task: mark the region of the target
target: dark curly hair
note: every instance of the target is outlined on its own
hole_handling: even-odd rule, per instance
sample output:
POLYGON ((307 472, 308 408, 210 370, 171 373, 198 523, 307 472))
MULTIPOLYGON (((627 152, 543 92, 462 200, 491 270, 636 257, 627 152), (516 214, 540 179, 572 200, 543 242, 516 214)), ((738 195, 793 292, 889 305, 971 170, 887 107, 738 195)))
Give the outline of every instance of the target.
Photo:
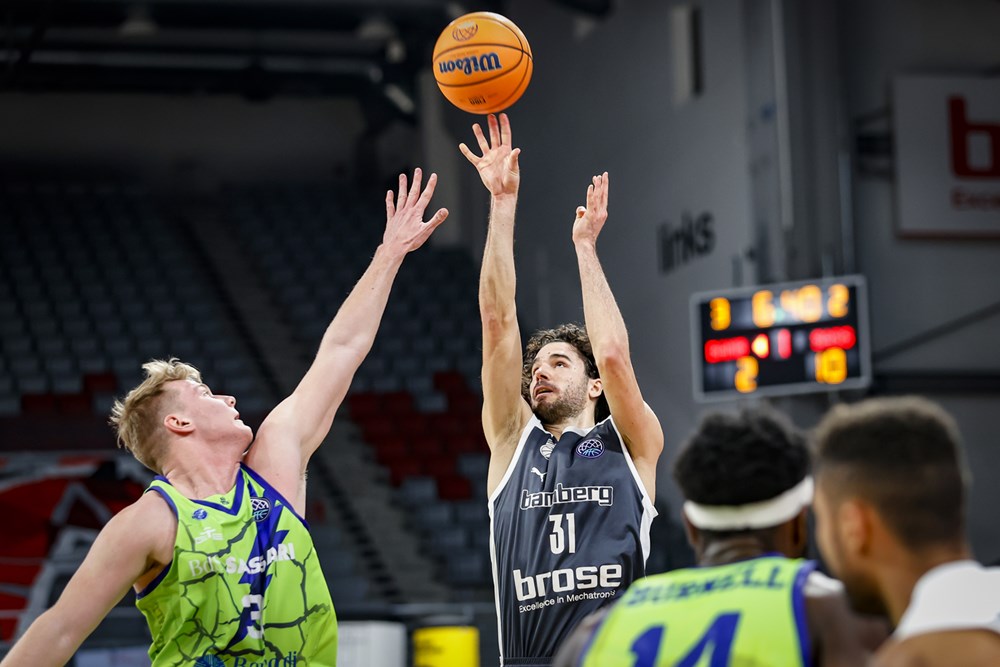
MULTIPOLYGON (((587 376, 593 379, 599 378, 600 376, 589 337, 584 327, 575 323, 567 323, 554 328, 536 331, 529 339, 524 349, 522 372, 522 396, 530 405, 531 401, 530 396, 531 370, 536 356, 541 348, 553 342, 564 342, 573 346, 583 359, 587 376)), ((595 419, 598 423, 610 415, 610 409, 605 396, 603 392, 598 398, 595 410, 595 419)))
POLYGON ((792 488, 806 477, 810 468, 810 456, 805 436, 781 414, 771 409, 746 409, 738 413, 710 412, 703 417, 697 429, 684 445, 674 465, 673 474, 686 499, 705 505, 744 505, 773 498, 792 488))
MULTIPOLYGON (((744 505, 773 498, 792 488, 809 474, 811 462, 806 438, 784 415, 768 408, 744 409, 738 413, 710 412, 703 417, 696 431, 684 444, 674 464, 673 475, 686 499, 704 505, 744 505)), ((776 527, 759 529, 723 531, 699 530, 706 540, 720 540, 739 535, 755 534, 765 541, 770 540, 776 527)))

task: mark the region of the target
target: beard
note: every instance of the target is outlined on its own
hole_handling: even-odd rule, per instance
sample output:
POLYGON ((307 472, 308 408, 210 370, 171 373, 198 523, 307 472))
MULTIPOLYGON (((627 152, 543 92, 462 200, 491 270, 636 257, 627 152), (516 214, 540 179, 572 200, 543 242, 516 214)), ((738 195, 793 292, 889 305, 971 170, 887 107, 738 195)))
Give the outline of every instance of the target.
POLYGON ((587 390, 588 378, 584 378, 582 382, 576 385, 566 387, 557 400, 550 400, 540 403, 536 399, 532 407, 535 414, 543 424, 558 424, 578 415, 585 409, 587 402, 587 390))
POLYGON ((881 616, 888 616, 888 611, 874 580, 858 572, 845 573, 841 579, 850 607, 859 614, 881 616))

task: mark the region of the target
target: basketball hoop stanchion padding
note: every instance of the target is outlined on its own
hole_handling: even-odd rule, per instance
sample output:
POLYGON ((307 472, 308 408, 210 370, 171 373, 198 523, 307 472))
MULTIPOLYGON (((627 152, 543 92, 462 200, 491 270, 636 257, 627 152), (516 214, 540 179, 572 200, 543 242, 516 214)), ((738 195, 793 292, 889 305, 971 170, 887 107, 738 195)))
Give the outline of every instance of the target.
POLYGON ((479 636, 477 627, 461 626, 436 626, 420 628, 413 631, 413 667, 479 667, 479 636))

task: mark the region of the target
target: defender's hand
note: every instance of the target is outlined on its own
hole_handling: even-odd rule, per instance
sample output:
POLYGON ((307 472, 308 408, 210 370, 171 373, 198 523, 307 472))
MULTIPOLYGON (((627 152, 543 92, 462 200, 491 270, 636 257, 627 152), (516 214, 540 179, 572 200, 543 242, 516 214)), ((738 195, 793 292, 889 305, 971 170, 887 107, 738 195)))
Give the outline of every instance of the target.
POLYGON ((401 254, 406 254, 420 247, 437 227, 448 217, 448 211, 444 208, 439 209, 429 221, 423 222, 423 216, 436 187, 437 175, 432 173, 424 190, 420 192, 421 179, 422 173, 419 167, 414 170, 412 185, 407 190, 407 179, 405 174, 400 174, 398 195, 394 196, 392 189, 387 192, 386 201, 387 221, 382 243, 388 248, 401 254))

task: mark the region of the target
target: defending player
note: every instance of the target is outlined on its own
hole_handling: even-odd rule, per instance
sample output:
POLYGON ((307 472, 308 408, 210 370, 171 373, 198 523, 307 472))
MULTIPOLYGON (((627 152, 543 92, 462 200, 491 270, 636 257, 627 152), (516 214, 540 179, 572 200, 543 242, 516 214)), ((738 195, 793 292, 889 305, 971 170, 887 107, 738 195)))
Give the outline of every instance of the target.
POLYGON ((571 324, 534 334, 522 354, 515 302, 514 221, 519 184, 518 149, 512 148, 509 118, 488 116, 489 142, 478 124, 473 127, 482 155, 476 156, 462 143, 460 150, 477 169, 491 196, 491 215, 480 280, 480 305, 483 328, 483 427, 491 452, 488 489, 502 665, 548 665, 559 643, 585 615, 610 601, 644 572, 653 507, 656 464, 664 443, 659 421, 642 398, 631 363, 626 328, 597 257, 596 242, 607 218, 608 174, 594 178, 587 191, 586 206, 578 208, 572 230, 582 287, 586 330, 571 324))
POLYGON ((812 492, 808 451, 801 435, 775 413, 745 412, 735 415, 717 413, 706 416, 675 462, 674 476, 685 496, 684 523, 699 566, 651 576, 634 583, 615 605, 588 618, 557 655, 556 666, 647 667, 765 665, 769 667, 850 666, 865 665, 866 652, 862 645, 861 630, 871 632, 850 615, 841 585, 814 571, 814 562, 800 560, 807 546, 807 510, 812 492))
POLYGON ((213 394, 193 367, 171 360, 146 363, 147 379, 114 406, 112 421, 117 426, 120 442, 158 475, 142 498, 110 519, 55 605, 32 624, 3 661, 3 667, 63 665, 131 586, 137 591, 137 605, 147 618, 153 639, 149 653, 153 666, 239 667, 252 664, 265 665, 334 667, 337 654, 337 623, 331 599, 304 518, 306 464, 327 434, 357 368, 370 350, 393 282, 406 254, 420 247, 448 213, 442 208, 426 224, 421 219, 436 186, 434 174, 421 194, 421 171, 415 170, 411 188, 401 174, 398 195, 386 194, 387 222, 383 240, 369 266, 326 331, 315 360, 293 393, 278 405, 263 422, 256 437, 239 418, 234 397, 213 394))
POLYGON ((967 489, 970 475, 964 460, 959 430, 951 417, 935 404, 919 397, 872 399, 853 406, 838 406, 824 418, 817 430, 817 495, 815 503, 818 543, 833 572, 843 580, 852 605, 863 612, 888 614, 896 630, 876 656, 875 665, 882 667, 974 667, 1000 665, 1000 568, 985 568, 974 560, 965 534, 967 489))

